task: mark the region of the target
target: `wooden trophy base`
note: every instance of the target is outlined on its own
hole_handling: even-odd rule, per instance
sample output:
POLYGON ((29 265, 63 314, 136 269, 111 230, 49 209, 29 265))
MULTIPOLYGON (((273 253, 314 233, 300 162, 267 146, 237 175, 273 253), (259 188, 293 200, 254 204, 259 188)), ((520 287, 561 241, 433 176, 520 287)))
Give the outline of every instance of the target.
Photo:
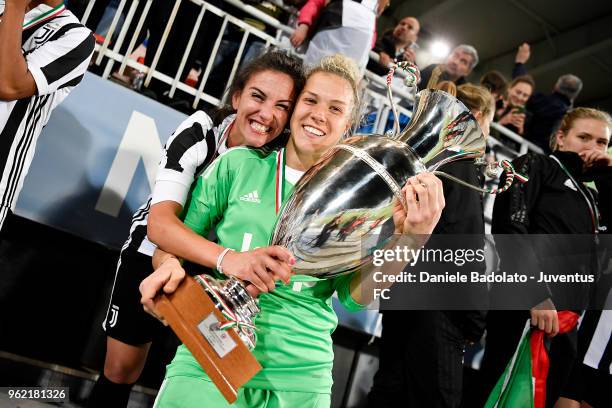
POLYGON ((189 350, 229 403, 236 402, 238 389, 261 370, 261 366, 237 334, 234 329, 224 330, 217 329, 217 323, 226 321, 221 313, 215 306, 202 286, 191 277, 187 276, 174 293, 167 295, 163 294, 158 296, 155 301, 156 308, 189 350))

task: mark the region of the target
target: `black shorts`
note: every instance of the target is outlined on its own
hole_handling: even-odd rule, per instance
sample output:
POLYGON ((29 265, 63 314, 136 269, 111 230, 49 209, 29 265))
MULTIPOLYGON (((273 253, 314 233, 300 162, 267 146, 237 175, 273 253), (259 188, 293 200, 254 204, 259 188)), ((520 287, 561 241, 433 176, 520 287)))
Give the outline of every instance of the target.
POLYGON ((612 375, 605 369, 595 369, 579 362, 578 361, 572 372, 570 380, 560 396, 571 399, 579 402, 584 401, 595 408, 606 407, 612 406, 612 392, 609 391, 612 387, 612 375))
POLYGON ((151 342, 157 333, 166 328, 160 322, 145 312, 140 301, 141 297, 139 289, 140 282, 153 272, 152 258, 139 252, 133 246, 129 246, 121 252, 117 268, 109 305, 103 327, 107 336, 131 345, 140 345, 151 342))
POLYGON ((612 407, 612 376, 606 368, 597 370, 583 364, 582 367, 584 385, 582 399, 594 408, 612 407))

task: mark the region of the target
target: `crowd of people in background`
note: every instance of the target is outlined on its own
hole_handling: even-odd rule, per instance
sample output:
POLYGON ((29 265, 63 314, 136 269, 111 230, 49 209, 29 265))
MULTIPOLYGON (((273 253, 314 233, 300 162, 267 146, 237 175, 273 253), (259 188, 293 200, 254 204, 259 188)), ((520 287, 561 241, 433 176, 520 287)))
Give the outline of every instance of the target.
MULTIPOLYGON (((131 389, 142 371, 157 322, 141 310, 139 287, 152 315, 151 298, 171 281, 173 290, 185 274, 176 256, 210 267, 223 265, 225 273, 251 282, 271 310, 278 292, 301 314, 305 295, 325 304, 336 290, 347 309, 361 310, 366 302, 356 301, 352 278, 338 278, 319 292, 305 288, 299 296, 288 289, 275 287, 274 280, 290 281, 291 253, 271 246, 239 254, 223 248, 238 247, 241 237, 232 237, 227 225, 214 226, 232 206, 217 213, 202 203, 211 199, 227 200, 231 185, 220 199, 212 182, 198 177, 209 164, 223 182, 228 174, 267 189, 269 182, 252 176, 274 172, 277 155, 285 153, 293 171, 289 187, 350 129, 359 114, 360 83, 366 70, 383 77, 396 61, 418 62, 420 22, 413 16, 400 16, 395 26, 384 32, 377 31, 377 20, 390 4, 389 0, 248 1, 296 30, 287 40, 291 53, 266 50, 263 41, 249 40, 239 72, 230 87, 220 121, 182 101, 180 93, 170 99, 167 84, 155 81, 141 92, 192 115, 180 125, 165 147, 154 195, 143 205, 120 257, 111 304, 122 304, 120 325, 104 325, 108 337, 106 361, 89 403, 91 407, 127 406, 131 389), (193 184, 198 183, 186 217, 187 231, 180 216, 193 184), (185 163, 181 154, 191 147, 199 151, 199 162, 185 163), (229 149, 236 146, 265 147, 277 152, 275 156, 244 149, 229 149), (231 159, 249 161, 253 173, 232 167, 231 159), (219 235, 219 244, 204 239, 214 227, 219 235), (181 191, 163 185, 169 181, 181 184, 181 191), (186 167, 188 181, 176 169, 186 167), (303 64, 293 53, 303 54, 303 64), (207 229, 199 228, 205 218, 207 229)), ((452 94, 468 108, 488 138, 489 133, 518 152, 517 143, 489 127, 493 121, 537 146, 545 154, 531 153, 515 158, 514 167, 531 179, 527 184, 514 185, 495 201, 492 223, 494 234, 581 234, 595 236, 612 228, 612 157, 609 153, 612 119, 605 111, 573 106, 583 87, 581 79, 571 73, 561 75, 551 91, 539 89, 527 66, 532 52, 528 43, 519 44, 509 80, 499 71, 486 72, 477 84, 469 79, 479 62, 477 45, 459 44, 440 62, 421 67, 418 89, 440 89, 452 94)), ((580 331, 576 323, 559 335, 558 294, 546 289, 533 298, 528 311, 401 311, 384 313, 380 363, 368 401, 370 406, 451 407, 467 406, 462 367, 466 345, 479 342, 486 330, 486 345, 479 388, 469 396, 472 406, 483 406, 512 355, 526 319, 552 339, 546 406, 551 408, 610 407, 612 348, 599 329, 611 325, 612 316, 604 312, 586 312, 580 331), (404 333, 409 319, 413 335, 404 333)), ((94 41, 77 19, 87 10, 87 0, 34 1, 7 0, 0 26, 0 76, 14 82, 0 88, 0 128, 12 153, 0 157, 0 192, 7 192, 0 204, 0 225, 13 208, 33 153, 15 153, 25 139, 38 137, 52 110, 79 83, 93 54, 94 41), (23 30, 24 57, 15 35, 8 32, 49 11, 64 26, 50 41, 39 43, 32 34, 43 25, 23 30), (33 122, 31 111, 37 109, 45 114, 33 122), (17 78, 16 67, 30 74, 17 78), (64 55, 52 50, 61 44, 64 55)), ((331 337, 313 331, 300 334, 321 343, 320 354, 308 355, 308 347, 275 345, 257 351, 266 370, 239 397, 255 406, 271 399, 292 406, 329 407, 331 383, 331 337), (291 359, 271 361, 267 352, 278 355, 299 354, 302 372, 291 359)), ((433 198, 422 222, 395 226, 400 233, 485 234, 482 195, 428 175, 405 185, 411 197, 428 194, 433 198)), ((178 400, 195 407, 205 398, 222 407, 224 401, 209 383, 190 379, 204 375, 183 346, 171 366, 158 406, 170 406, 178 400)), ((199 87, 221 24, 212 18, 197 34, 179 79, 199 87)), ((233 27, 223 33, 205 90, 220 97, 224 96, 226 75, 241 41, 241 31, 233 27)), ((137 42, 147 44, 143 64, 151 66, 175 2, 159 1, 149 12, 137 42)), ((200 6, 185 1, 178 10, 168 44, 187 44, 200 6)), ((175 76, 185 53, 182 46, 165 47, 156 69, 168 75, 175 76)), ((481 186, 485 183, 477 165, 468 161, 442 167, 444 171, 481 186)), ((96 32, 105 24, 104 13, 118 4, 112 0, 97 0, 85 25, 96 32)), ((271 323, 261 336, 272 336, 274 329, 296 337, 303 328, 290 320, 294 317, 277 311, 281 323, 271 323)), ((221 0, 210 2, 264 31, 274 32, 269 26, 221 0)), ((331 310, 316 311, 313 318, 329 332, 334 330, 331 310)), ((261 224, 258 245, 265 246, 274 217, 261 224)), ((503 266, 520 260, 512 254, 500 254, 503 266)), ((540 254, 526 246, 521 252, 536 260, 540 254)), ((139 2, 135 15, 141 14, 146 2, 139 2)), ((139 19, 133 19, 127 33, 134 30, 139 19)), ((128 0, 123 10, 124 15, 133 3, 128 0)))
MULTIPOLYGON (((419 51, 418 38, 421 25, 415 16, 406 16, 399 18, 396 25, 378 35, 377 20, 390 4, 388 0, 366 0, 359 2, 330 1, 322 0, 266 1, 246 1, 283 23, 296 26, 288 45, 303 55, 305 65, 314 65, 325 55, 341 53, 357 61, 361 74, 365 69, 384 77, 393 62, 407 61, 417 63, 419 51), (374 59, 368 57, 371 50, 378 56, 374 59)), ((550 94, 537 89, 535 81, 529 74, 526 65, 530 57, 530 45, 525 43, 518 48, 511 74, 510 82, 498 71, 488 71, 482 77, 480 83, 493 93, 497 101, 495 121, 549 153, 550 149, 548 141, 563 116, 572 107, 583 86, 580 78, 570 74, 560 76, 550 94)), ((438 82, 447 80, 459 85, 463 84, 479 62, 477 47, 465 43, 454 48, 442 62, 421 67, 421 79, 417 89, 432 88, 438 82)), ((200 29, 179 78, 197 88, 203 76, 203 68, 207 63, 214 41, 221 26, 221 20, 210 17, 200 29)), ((205 90, 214 95, 222 95, 224 78, 223 73, 227 73, 240 42, 241 32, 230 24, 224 33, 205 90)), ((146 41, 145 65, 150 65, 174 6, 174 2, 164 2, 163 8, 158 6, 149 11, 136 44, 146 41)), ((167 42, 174 44, 187 43, 200 6, 186 1, 178 10, 176 20, 167 42)), ((89 15, 87 25, 91 30, 105 32, 110 20, 103 15, 111 7, 117 7, 118 0, 97 0, 89 15)), ((167 99, 168 87, 153 80, 144 93, 187 113, 193 113, 193 108, 178 95, 167 99)), ((176 74, 183 51, 182 47, 168 47, 162 54, 156 69, 172 76, 176 74)), ((219 8, 270 34, 275 31, 271 27, 222 0, 210 0, 210 4, 219 8)), ((264 45, 259 39, 250 39, 243 54, 243 63, 262 52, 264 45)), ((67 5, 79 16, 85 12, 87 2, 80 0, 69 0, 67 5)), ((492 133, 515 151, 517 144, 498 132, 492 133)), ((142 13, 145 1, 139 3, 134 15, 142 13)), ((124 17, 132 4, 128 0, 123 8, 124 17)), ((128 33, 135 29, 137 19, 132 19, 128 33)), ((127 40, 121 50, 126 52, 127 40)), ((112 38, 116 40, 118 28, 112 38)))

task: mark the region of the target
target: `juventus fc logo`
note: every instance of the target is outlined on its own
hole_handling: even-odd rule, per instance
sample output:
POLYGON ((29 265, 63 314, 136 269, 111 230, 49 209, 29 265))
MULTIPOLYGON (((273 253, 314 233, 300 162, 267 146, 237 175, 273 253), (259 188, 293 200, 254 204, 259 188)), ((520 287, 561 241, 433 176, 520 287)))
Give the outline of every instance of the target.
POLYGON ((56 30, 52 27, 48 26, 43 26, 40 31, 42 32, 35 37, 34 36, 34 41, 37 46, 41 45, 47 41, 50 37, 56 30))
POLYGON ((119 307, 115 305, 112 305, 111 310, 111 317, 109 321, 109 325, 110 327, 114 327, 116 325, 119 311, 119 307))

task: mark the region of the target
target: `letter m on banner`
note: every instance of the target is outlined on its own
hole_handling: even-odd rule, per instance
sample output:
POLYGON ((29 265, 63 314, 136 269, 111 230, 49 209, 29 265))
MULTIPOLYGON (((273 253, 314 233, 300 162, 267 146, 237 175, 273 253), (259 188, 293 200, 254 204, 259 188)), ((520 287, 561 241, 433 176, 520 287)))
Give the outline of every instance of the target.
POLYGON ((157 128, 153 119, 135 110, 131 116, 117 152, 97 202, 95 209, 110 216, 117 217, 127 194, 140 160, 143 162, 149 186, 152 190, 154 183, 158 164, 162 148, 157 128))

